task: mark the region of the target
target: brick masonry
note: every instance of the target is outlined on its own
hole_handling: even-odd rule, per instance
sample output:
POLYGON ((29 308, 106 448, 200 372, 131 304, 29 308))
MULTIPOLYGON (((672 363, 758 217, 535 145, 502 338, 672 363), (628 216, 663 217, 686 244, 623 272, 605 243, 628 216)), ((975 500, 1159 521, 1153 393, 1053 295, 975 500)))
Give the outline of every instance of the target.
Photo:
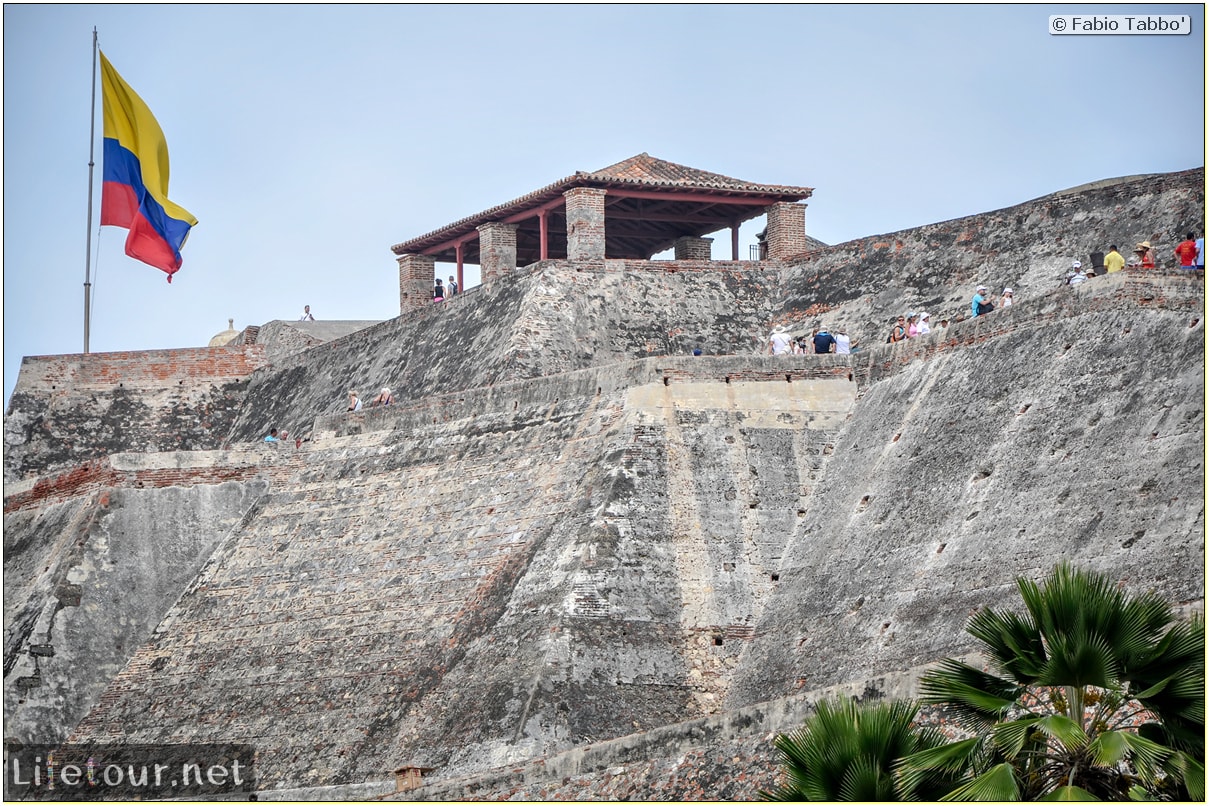
POLYGON ((400 310, 401 315, 430 305, 433 298, 435 271, 435 257, 424 255, 403 254, 397 258, 399 269, 400 310))
POLYGON ((777 203, 768 208, 766 233, 767 259, 778 260, 802 254, 808 250, 809 244, 806 238, 805 221, 806 203, 777 203))
POLYGON ((595 260, 605 258, 605 219, 604 206, 605 190, 596 188, 576 188, 565 192, 566 202, 567 231, 568 247, 567 251, 568 259, 572 261, 595 260))
POLYGON ((517 267, 516 238, 517 224, 488 223, 478 227, 480 235, 480 262, 483 282, 488 282, 504 277, 514 271, 517 267))
POLYGON ((713 238, 708 238, 692 236, 684 236, 677 239, 673 245, 675 260, 710 260, 713 238))

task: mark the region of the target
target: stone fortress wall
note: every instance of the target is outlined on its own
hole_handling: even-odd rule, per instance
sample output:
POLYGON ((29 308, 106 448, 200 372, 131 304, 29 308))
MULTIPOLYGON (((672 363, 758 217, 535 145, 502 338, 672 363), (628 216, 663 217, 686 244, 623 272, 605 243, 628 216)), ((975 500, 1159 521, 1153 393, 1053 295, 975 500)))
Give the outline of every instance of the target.
MULTIPOLYGON (((930 661, 971 649, 961 627, 972 609, 1006 600, 1016 574, 1039 574, 1066 557, 1193 607, 1203 606, 1203 276, 1128 272, 1020 297, 1013 309, 954 325, 944 338, 886 346, 874 338, 855 356, 757 357, 771 319, 807 326, 819 310, 790 302, 828 260, 857 276, 861 267, 831 254, 857 248, 843 244, 786 264, 585 262, 536 264, 441 307, 371 327, 246 373, 225 450, 117 453, 5 485, 6 739, 234 740, 258 745, 264 786, 283 798, 340 784, 378 793, 400 763, 436 768, 417 798, 749 798, 772 781, 769 732, 790 728, 826 690, 899 696, 930 661), (399 405, 350 417, 340 411, 348 385, 393 387, 399 405), (310 437, 300 449, 253 445, 270 422, 310 437)), ((1188 172, 1157 200, 1148 218, 1184 216, 1203 190, 1203 173, 1188 172)), ((875 323, 900 311, 901 295, 876 303, 857 293, 824 313, 875 323)), ((929 292, 965 298, 969 276, 945 277, 943 255, 960 265, 961 247, 939 244, 929 292)), ((1085 216, 1105 215, 1103 188, 1084 193, 1085 216)), ((10 404, 10 420, 44 388, 10 404)))

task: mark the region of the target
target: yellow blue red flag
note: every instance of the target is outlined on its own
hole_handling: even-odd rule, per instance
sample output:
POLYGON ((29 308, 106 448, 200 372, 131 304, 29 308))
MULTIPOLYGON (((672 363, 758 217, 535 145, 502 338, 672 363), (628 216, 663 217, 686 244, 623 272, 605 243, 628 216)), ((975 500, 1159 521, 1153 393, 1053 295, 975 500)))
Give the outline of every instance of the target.
POLYGON ((167 144, 160 126, 147 106, 123 79, 101 52, 103 108, 103 175, 101 223, 129 229, 124 251, 131 257, 167 272, 169 282, 182 263, 180 251, 197 220, 193 215, 168 199, 169 165, 167 144))

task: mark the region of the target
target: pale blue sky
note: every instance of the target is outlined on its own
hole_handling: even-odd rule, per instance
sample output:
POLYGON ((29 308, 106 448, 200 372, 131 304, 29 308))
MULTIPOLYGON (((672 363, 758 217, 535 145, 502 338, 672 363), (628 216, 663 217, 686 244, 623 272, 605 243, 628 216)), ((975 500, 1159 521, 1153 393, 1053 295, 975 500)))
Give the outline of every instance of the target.
MULTIPOLYGON (((85 235, 93 242, 95 290, 90 348, 95 352, 204 345, 234 317, 236 327, 298 317, 306 303, 323 319, 386 319, 398 315, 397 267, 389 247, 582 170, 596 170, 640 152, 749 181, 815 187, 807 214, 807 232, 831 244, 1004 207, 1074 185, 1111 177, 1201 167, 1205 152, 1204 17, 1201 5, 826 6, 770 5, 448 6, 6 5, 4 13, 4 394, 10 396, 22 356, 81 352, 85 235), (170 146, 172 199, 199 218, 174 279, 123 255, 124 230, 99 226, 100 111, 93 228, 86 232, 92 27, 107 57, 156 114, 170 146), (1050 13, 1191 14, 1192 36, 1050 36, 1050 13)), ((715 240, 715 257, 730 257, 726 232, 715 240)), ((742 230, 743 256, 763 220, 742 230)))

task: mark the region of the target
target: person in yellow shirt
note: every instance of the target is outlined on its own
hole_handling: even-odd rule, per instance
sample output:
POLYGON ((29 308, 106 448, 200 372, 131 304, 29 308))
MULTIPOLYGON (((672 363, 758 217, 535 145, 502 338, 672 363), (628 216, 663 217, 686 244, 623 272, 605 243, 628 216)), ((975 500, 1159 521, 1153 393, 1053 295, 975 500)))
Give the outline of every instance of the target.
POLYGON ((1104 266, 1108 274, 1119 271, 1124 267, 1126 262, 1124 258, 1118 251, 1116 245, 1112 245, 1109 252, 1104 256, 1104 266))

